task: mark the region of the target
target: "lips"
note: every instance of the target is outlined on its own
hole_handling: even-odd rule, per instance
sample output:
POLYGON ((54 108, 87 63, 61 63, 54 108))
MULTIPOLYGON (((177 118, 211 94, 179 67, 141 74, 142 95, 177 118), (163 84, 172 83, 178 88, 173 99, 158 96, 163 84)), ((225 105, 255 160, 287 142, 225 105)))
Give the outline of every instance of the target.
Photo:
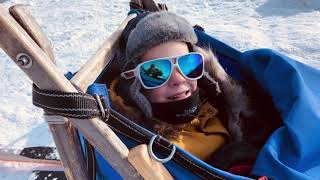
POLYGON ((173 100, 179 100, 184 99, 190 96, 191 94, 192 93, 188 90, 186 91, 184 91, 176 94, 172 96, 169 96, 168 99, 173 100))

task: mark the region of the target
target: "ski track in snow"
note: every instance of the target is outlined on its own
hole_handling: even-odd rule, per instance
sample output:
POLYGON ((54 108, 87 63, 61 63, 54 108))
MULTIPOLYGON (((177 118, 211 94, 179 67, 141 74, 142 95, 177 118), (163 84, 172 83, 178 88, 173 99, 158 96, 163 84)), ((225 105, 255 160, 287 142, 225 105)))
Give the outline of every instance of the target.
MULTIPOLYGON (((165 0, 160 3, 166 3, 170 10, 184 16, 193 24, 198 24, 205 28, 206 32, 223 41, 233 47, 242 51, 258 48, 271 48, 297 60, 314 67, 320 68, 320 50, 319 46, 320 38, 320 0, 205 0, 165 0)), ((2 0, 0 3, 6 7, 19 3, 28 5, 32 14, 52 42, 57 65, 61 72, 76 71, 91 57, 103 42, 122 21, 125 17, 128 10, 128 0, 88 0, 84 1, 72 0, 50 0, 46 1, 40 0, 2 0)), ((53 140, 46 123, 42 117, 42 110, 34 107, 31 100, 31 82, 17 66, 6 55, 0 48, 0 149, 14 149, 37 145, 54 146, 53 140)), ((0 179, 6 179, 4 175, 0 175, 0 179)))

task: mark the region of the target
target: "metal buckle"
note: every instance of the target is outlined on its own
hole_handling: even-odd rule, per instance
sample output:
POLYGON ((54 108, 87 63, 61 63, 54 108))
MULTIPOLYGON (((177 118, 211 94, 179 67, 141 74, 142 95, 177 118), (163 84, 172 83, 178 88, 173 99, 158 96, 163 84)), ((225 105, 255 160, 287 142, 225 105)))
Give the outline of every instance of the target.
POLYGON ((99 109, 101 113, 101 119, 105 122, 107 122, 109 118, 110 114, 110 110, 109 109, 105 109, 102 103, 99 95, 95 93, 93 95, 97 102, 99 107, 99 109))
MULTIPOLYGON (((157 161, 161 163, 165 163, 171 160, 173 157, 176 151, 176 149, 175 145, 172 145, 172 150, 171 152, 167 158, 162 158, 164 159, 159 158, 153 153, 152 146, 155 140, 158 136, 159 135, 154 135, 151 139, 148 145, 148 151, 151 156, 157 161)), ((161 138, 160 135, 159 137, 161 138)))

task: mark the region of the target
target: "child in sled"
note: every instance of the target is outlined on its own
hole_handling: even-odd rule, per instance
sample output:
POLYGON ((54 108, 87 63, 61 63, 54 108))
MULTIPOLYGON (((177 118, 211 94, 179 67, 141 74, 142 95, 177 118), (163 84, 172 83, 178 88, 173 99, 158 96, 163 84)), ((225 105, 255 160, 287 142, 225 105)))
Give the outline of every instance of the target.
MULTIPOLYGON (((209 50, 197 46, 198 39, 192 27, 187 20, 173 13, 163 11, 152 13, 142 13, 129 22, 123 33, 119 50, 115 55, 122 70, 121 76, 112 81, 110 88, 110 96, 113 108, 124 114, 130 119, 162 136, 201 159, 208 162, 220 162, 219 157, 214 156, 218 149, 221 150, 223 146, 232 142, 246 142, 243 124, 244 119, 249 119, 254 113, 249 106, 249 99, 244 89, 231 78, 224 70, 213 53, 209 50)), ((237 149, 241 151, 248 151, 250 145, 237 149)), ((257 151, 253 149, 251 156, 255 157, 257 151)))

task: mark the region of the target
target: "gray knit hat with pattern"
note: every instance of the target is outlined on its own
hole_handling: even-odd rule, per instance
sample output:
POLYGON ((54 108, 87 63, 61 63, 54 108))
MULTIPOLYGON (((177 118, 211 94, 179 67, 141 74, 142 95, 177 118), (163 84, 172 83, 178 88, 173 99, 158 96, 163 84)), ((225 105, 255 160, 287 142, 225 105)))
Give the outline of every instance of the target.
MULTIPOLYGON (((158 12, 150 13, 139 21, 129 35, 126 46, 126 62, 132 62, 135 66, 140 63, 139 58, 140 57, 151 48, 162 43, 170 41, 179 41, 187 43, 193 47, 198 41, 197 37, 192 26, 186 19, 171 12, 165 11, 160 11, 158 12)), ((130 86, 129 89, 129 93, 130 97, 143 112, 147 118, 151 118, 153 116, 152 109, 150 103, 144 95, 140 91, 142 87, 137 77, 130 86)))

